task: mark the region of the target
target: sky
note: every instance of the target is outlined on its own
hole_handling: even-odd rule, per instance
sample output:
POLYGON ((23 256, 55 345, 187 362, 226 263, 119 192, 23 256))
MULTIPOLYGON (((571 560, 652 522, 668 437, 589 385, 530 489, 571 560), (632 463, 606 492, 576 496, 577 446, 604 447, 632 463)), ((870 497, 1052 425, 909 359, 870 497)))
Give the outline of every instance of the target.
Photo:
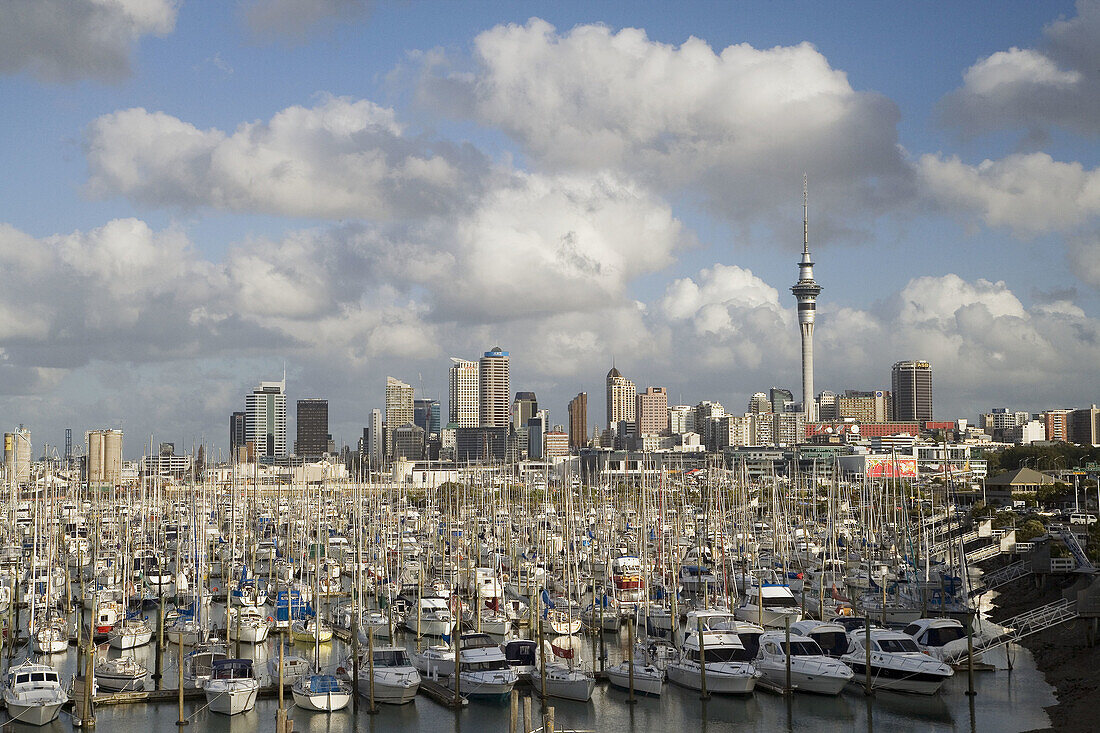
POLYGON ((1100 2, 903 3, 899 2, 428 2, 384 0, 6 0, 0 17, 0 425, 30 427, 36 452, 97 427, 122 427, 129 457, 160 441, 227 451, 229 415, 261 381, 286 377, 291 429, 295 398, 327 397, 333 438, 354 445, 390 374, 445 402, 449 356, 474 359, 497 344, 511 353, 512 390, 535 392, 554 423, 565 423, 568 400, 587 390, 591 425, 603 422, 603 379, 612 364, 640 386, 665 386, 673 404, 715 400, 740 413, 751 394, 777 385, 801 392, 794 284, 802 241, 802 183, 808 177, 810 242, 818 284, 816 389, 886 389, 894 361, 925 358, 933 364, 936 419, 970 418, 999 405, 1029 411, 1100 403, 1100 2))

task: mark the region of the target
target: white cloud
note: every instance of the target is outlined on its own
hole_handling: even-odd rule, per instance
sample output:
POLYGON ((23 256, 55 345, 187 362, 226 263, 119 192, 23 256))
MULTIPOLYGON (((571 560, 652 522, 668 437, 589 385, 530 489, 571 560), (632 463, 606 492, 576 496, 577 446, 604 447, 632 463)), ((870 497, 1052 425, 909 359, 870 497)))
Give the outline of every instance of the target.
POLYGON ((280 38, 287 41, 300 42, 339 23, 353 21, 366 16, 370 11, 372 3, 368 0, 249 0, 243 4, 245 21, 253 34, 266 39, 280 38))
POLYGON ((925 154, 917 163, 918 174, 925 194, 944 210, 964 216, 977 216, 989 226, 1010 228, 1019 236, 1030 236, 1047 232, 1072 230, 1100 215, 1100 171, 1085 169, 1080 163, 1055 161, 1046 153, 1013 154, 999 160, 986 160, 976 166, 964 163, 956 156, 945 157, 941 154, 925 154))
POLYGON ((1048 127, 1059 126, 1093 135, 1100 134, 1100 55, 1096 41, 1100 36, 1100 4, 1094 0, 1078 0, 1076 17, 1051 23, 1044 31, 1043 41, 1037 49, 1011 48, 980 59, 964 73, 963 85, 942 100, 940 110, 943 120, 970 135, 1004 128, 1025 127, 1033 137, 1045 135, 1048 127))
POLYGON ((451 73, 437 54, 427 55, 421 93, 431 101, 449 104, 468 96, 473 102, 468 112, 485 124, 499 127, 521 143, 529 155, 541 165, 559 171, 619 170, 657 190, 689 191, 723 216, 739 221, 768 220, 777 209, 791 208, 803 170, 809 172, 821 210, 845 213, 861 207, 879 211, 885 202, 896 203, 910 184, 910 173, 896 145, 897 107, 879 95, 853 90, 843 72, 835 70, 811 44, 759 50, 744 43, 715 52, 703 41, 692 37, 677 47, 649 40, 643 30, 628 28, 615 32, 602 25, 581 25, 561 34, 543 20, 533 19, 525 25, 498 26, 479 35, 475 42, 476 73, 451 73))
POLYGON ((130 70, 130 55, 135 45, 145 35, 167 35, 174 29, 178 4, 173 0, 6 0, 0 4, 0 73, 28 72, 38 79, 51 82, 70 82, 86 79, 116 81, 127 76, 130 70))
POLYGON ((397 219, 446 211, 477 191, 488 168, 484 157, 469 146, 460 147, 407 136, 391 110, 364 100, 326 97, 314 108, 295 106, 280 111, 268 122, 243 123, 231 135, 216 129, 203 130, 169 115, 137 108, 119 111, 98 118, 87 128, 85 148, 90 170, 89 191, 96 196, 124 195, 147 205, 189 207, 207 206, 223 210, 327 218, 397 219))

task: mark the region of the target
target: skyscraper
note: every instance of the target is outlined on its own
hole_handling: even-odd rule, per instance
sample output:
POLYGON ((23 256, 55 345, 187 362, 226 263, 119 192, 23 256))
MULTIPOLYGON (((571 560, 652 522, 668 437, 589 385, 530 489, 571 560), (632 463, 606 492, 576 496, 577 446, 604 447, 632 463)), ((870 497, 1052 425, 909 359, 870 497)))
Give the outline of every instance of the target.
POLYGON ((452 365, 448 371, 449 393, 449 415, 448 424, 453 424, 458 427, 477 427, 479 420, 479 372, 477 363, 451 357, 452 365))
POLYGON ((668 433, 669 422, 667 390, 662 387, 648 387, 645 391, 637 394, 635 414, 636 422, 636 435, 656 435, 668 433))
POLYGON ((620 373, 614 366, 608 373, 606 379, 606 395, 608 428, 614 430, 616 425, 620 422, 634 423, 636 416, 636 385, 620 373))
POLYGON ((587 426, 587 392, 581 392, 569 402, 568 408, 569 438, 569 445, 571 449, 577 449, 585 447, 588 443, 587 426))
POLYGON ((769 401, 772 413, 777 414, 781 414, 788 411, 787 406, 792 404, 794 400, 793 394, 790 390, 774 387, 769 390, 769 401))
MULTIPOLYGON (((386 427, 392 437, 397 428, 414 422, 413 387, 392 377, 387 377, 386 392, 386 427)), ((392 456, 392 438, 387 446, 387 455, 392 456)))
POLYGON ((287 453, 286 438, 287 426, 285 384, 285 376, 281 382, 261 382, 258 388, 246 396, 245 437, 246 444, 251 444, 254 456, 258 459, 268 459, 285 457, 287 453))
POLYGON ((894 364, 891 375, 892 411, 893 419, 899 421, 931 421, 933 417, 932 384, 932 371, 929 361, 900 361, 894 364))
POLYGON ((422 398, 423 399, 414 399, 414 424, 421 428, 425 434, 425 439, 433 435, 438 436, 441 431, 441 408, 438 400, 422 398))
POLYGON ((328 430, 328 402, 324 399, 309 398, 296 400, 296 433, 295 452, 298 456, 307 457, 319 457, 328 452, 329 435, 328 430))
POLYGON ((375 408, 370 412, 370 423, 368 429, 368 436, 369 440, 368 451, 369 459, 372 467, 376 469, 380 468, 383 461, 385 450, 385 446, 383 426, 383 417, 382 410, 375 408))
POLYGON ((478 383, 479 401, 479 421, 481 427, 508 427, 510 423, 510 396, 509 353, 497 346, 485 353, 479 361, 479 379, 478 383))
POLYGON ((236 411, 231 414, 230 425, 230 450, 231 460, 236 461, 238 450, 246 445, 246 413, 242 411, 236 411))
POLYGON ((802 352, 802 405, 807 422, 815 422, 817 418, 814 397, 813 370, 813 335, 815 320, 816 298, 823 288, 814 281, 813 264, 808 247, 808 193, 806 181, 804 176, 804 245, 802 257, 799 263, 799 279, 791 289, 797 300, 798 319, 801 336, 802 352))

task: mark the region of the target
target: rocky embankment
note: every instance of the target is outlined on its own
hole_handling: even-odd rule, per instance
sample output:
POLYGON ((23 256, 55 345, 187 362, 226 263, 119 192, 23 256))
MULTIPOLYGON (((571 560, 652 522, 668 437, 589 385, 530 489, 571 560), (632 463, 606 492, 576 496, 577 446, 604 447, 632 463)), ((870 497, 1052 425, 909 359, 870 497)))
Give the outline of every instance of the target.
MULTIPOLYGON (((1070 731, 1092 732, 1097 730, 1100 725, 1097 708, 1100 692, 1100 646, 1088 646, 1089 621, 1078 619, 1028 637, 1021 643, 1033 653, 1037 667, 1054 688, 1058 703, 1045 709, 1052 721, 1050 730, 1063 732, 1070 731)), ((990 615, 991 620, 999 622, 1061 598, 1063 589, 1073 584, 1075 577, 1050 576, 1045 583, 1037 585, 1036 575, 1020 579, 1001 589, 994 602, 996 608, 990 615)))

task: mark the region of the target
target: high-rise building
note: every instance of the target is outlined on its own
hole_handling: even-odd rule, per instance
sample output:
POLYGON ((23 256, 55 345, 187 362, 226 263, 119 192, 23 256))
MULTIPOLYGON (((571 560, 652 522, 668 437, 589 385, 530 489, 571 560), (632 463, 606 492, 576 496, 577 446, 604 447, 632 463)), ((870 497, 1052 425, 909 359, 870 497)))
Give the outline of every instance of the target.
POLYGON ((526 429, 529 420, 538 413, 538 403, 535 393, 531 392, 516 392, 511 409, 511 416, 512 426, 515 431, 522 436, 526 437, 526 429))
POLYGON ((1067 423, 1070 410, 1062 409, 1044 411, 1040 416, 1041 421, 1044 423, 1047 440, 1058 442, 1068 442, 1068 436, 1067 423))
POLYGON ((245 439, 246 444, 250 444, 253 457, 258 460, 280 458, 287 456, 286 432, 287 428, 285 377, 281 382, 264 381, 251 393, 246 396, 245 439))
POLYGON ((645 391, 637 394, 636 399, 635 417, 636 421, 636 435, 656 435, 667 434, 669 427, 667 390, 662 387, 648 387, 645 391))
POLYGON ((890 393, 883 390, 866 391, 846 390, 844 395, 836 396, 833 408, 837 419, 853 419, 862 422, 884 423, 890 421, 890 393))
POLYGON ((236 461, 238 456, 239 449, 244 447, 246 443, 246 413, 242 411, 236 411, 231 414, 230 423, 230 450, 231 460, 236 461))
POLYGON ((587 424, 587 392, 581 392, 568 403, 568 425, 569 445, 572 450, 580 449, 588 445, 587 424))
POLYGON ((816 298, 823 288, 814 281, 813 264, 808 247, 808 189, 804 177, 804 243, 803 252, 799 265, 799 279, 791 289, 797 300, 798 318, 802 347, 802 408, 807 422, 817 421, 813 376, 813 334, 815 322, 816 298))
POLYGON ((410 422, 396 428, 391 428, 392 440, 392 458, 397 459, 403 458, 414 461, 419 460, 423 457, 425 442, 425 430, 410 422))
POLYGON ((553 461, 554 459, 564 457, 569 455, 568 435, 560 431, 550 431, 545 434, 544 443, 545 441, 544 460, 553 461))
POLYGON ((452 365, 448 371, 449 393, 449 413, 448 425, 452 424, 457 427, 477 427, 479 423, 479 374, 478 363, 451 357, 452 365))
POLYGON ((772 413, 779 414, 789 411, 789 406, 794 403, 794 399, 793 394, 790 390, 776 387, 772 387, 769 391, 769 401, 772 413))
POLYGON ((1095 404, 1089 408, 1075 409, 1068 414, 1067 424, 1068 442, 1084 445, 1095 445, 1100 443, 1100 411, 1095 404))
POLYGON ((392 377, 387 377, 385 400, 386 408, 385 422, 390 438, 387 442, 387 455, 393 458, 393 437, 396 429, 408 424, 414 424, 414 391, 413 387, 392 377))
POLYGON ((328 452, 330 436, 328 430, 328 402, 324 399, 309 398, 296 400, 296 434, 295 451, 296 455, 304 457, 320 457, 328 452))
POLYGON ((836 402, 838 395, 832 391, 824 390, 817 396, 817 417, 819 421, 829 421, 838 419, 837 408, 836 402))
POLYGON ((932 372, 929 361, 913 360, 911 361, 900 361, 894 364, 891 375, 892 419, 896 421, 931 421, 933 417, 932 372))
POLYGON ((496 427, 461 427, 455 428, 455 460, 460 463, 474 463, 501 462, 506 459, 508 436, 508 426, 496 427))
POLYGON ((673 435, 696 432, 695 417, 695 407, 688 405, 678 405, 669 408, 669 430, 673 435))
POLYGON ((636 385, 620 373, 614 366, 608 373, 606 379, 606 395, 608 428, 614 430, 616 425, 621 422, 634 423, 636 418, 636 385))
POLYGON ((439 436, 441 431, 441 407, 438 399, 414 399, 414 423, 424 431, 426 440, 431 436, 439 436))
POLYGON ((771 401, 768 394, 763 392, 755 392, 749 400, 747 412, 755 414, 772 413, 771 401))
POLYGON ((385 441, 383 425, 383 414, 381 409, 373 408, 370 414, 370 423, 368 427, 368 455, 372 468, 379 469, 382 465, 384 457, 386 441, 385 441))
POLYGON ((478 364, 479 420, 481 427, 508 427, 510 423, 510 396, 509 353, 497 346, 484 353, 478 364))
POLYGON ((545 412, 541 412, 529 418, 526 428, 527 442, 527 457, 531 460, 542 460, 544 456, 544 439, 546 431, 546 419, 545 412))

